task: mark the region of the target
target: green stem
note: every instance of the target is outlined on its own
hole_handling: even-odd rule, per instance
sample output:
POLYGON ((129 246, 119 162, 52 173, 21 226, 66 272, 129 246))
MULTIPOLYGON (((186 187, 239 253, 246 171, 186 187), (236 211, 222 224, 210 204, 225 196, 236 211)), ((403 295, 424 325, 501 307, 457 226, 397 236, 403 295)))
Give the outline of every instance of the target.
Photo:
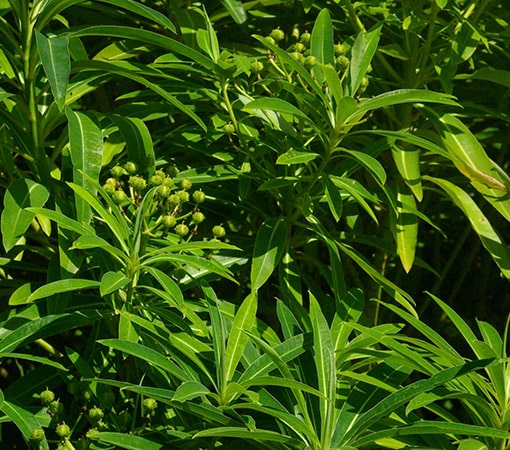
POLYGON ((365 31, 365 27, 364 26, 356 12, 356 11, 350 0, 343 0, 343 2, 346 8, 347 8, 348 14, 349 19, 354 28, 357 32, 364 31, 365 31))

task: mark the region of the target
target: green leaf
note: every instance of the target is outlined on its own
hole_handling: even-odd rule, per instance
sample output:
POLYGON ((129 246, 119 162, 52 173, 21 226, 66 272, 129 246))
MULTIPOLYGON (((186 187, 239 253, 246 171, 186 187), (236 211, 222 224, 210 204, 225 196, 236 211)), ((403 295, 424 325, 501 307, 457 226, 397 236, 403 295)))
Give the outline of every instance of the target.
POLYGON ((349 94, 354 97, 361 83, 369 68, 372 59, 376 51, 381 33, 381 27, 380 25, 368 32, 361 31, 356 38, 351 50, 351 58, 349 66, 349 94))
POLYGON ((247 21, 247 15, 245 10, 240 0, 221 0, 221 2, 226 9, 237 24, 241 24, 247 21))
POLYGON ((300 444, 300 442, 289 436, 273 431, 260 430, 258 429, 251 430, 239 427, 220 427, 216 428, 213 428, 196 433, 193 437, 195 438, 204 437, 230 437, 242 439, 250 439, 265 442, 267 441, 272 442, 279 442, 286 443, 290 445, 295 445, 300 444))
POLYGON ((161 369, 181 381, 188 381, 189 379, 187 374, 173 362, 160 353, 153 349, 140 344, 119 339, 105 339, 98 341, 98 342, 106 346, 143 360, 152 365, 161 369))
POLYGON ((509 177, 488 156, 480 143, 467 127, 457 118, 449 114, 444 114, 435 123, 444 144, 450 154, 455 165, 460 172, 470 180, 472 184, 484 197, 506 220, 510 222, 510 184, 509 177))
POLYGON ((49 192, 44 186, 29 179, 17 179, 10 184, 4 196, 4 208, 2 212, 0 227, 2 235, 2 242, 6 252, 14 247, 27 230, 35 216, 34 212, 28 211, 24 208, 32 206, 41 207, 45 204, 49 197, 49 192))
POLYGON ((178 402, 184 402, 189 401, 194 399, 211 393, 209 389, 200 382, 192 381, 186 381, 179 386, 176 390, 173 399, 178 402))
POLYGON ((87 437, 94 441, 102 442, 113 445, 117 448, 132 450, 138 450, 142 449, 147 450, 159 450, 163 448, 163 445, 149 440, 145 438, 138 436, 125 433, 107 432, 100 432, 94 429, 86 435, 87 437))
POLYGON ((262 110, 263 111, 272 111, 290 115, 295 117, 304 119, 308 122, 312 122, 311 121, 308 116, 302 111, 290 103, 282 99, 278 98, 260 98, 247 103, 248 104, 244 105, 243 110, 248 111, 262 110))
POLYGON ((457 450, 489 450, 489 449, 484 443, 474 439, 465 439, 460 442, 458 448, 457 446, 457 450))
POLYGON ((100 284, 99 282, 92 280, 70 278, 72 279, 65 279, 52 282, 45 285, 37 289, 26 299, 26 303, 28 303, 48 297, 56 294, 87 289, 94 289, 99 288, 100 284))
POLYGON ((419 149, 407 146, 404 147, 394 144, 392 146, 392 153, 393 159, 398 170, 404 181, 408 186, 418 201, 421 201, 423 197, 423 192, 421 179, 420 162, 420 151, 419 149))
POLYGON ((370 206, 364 198, 368 198, 376 203, 377 203, 377 200, 361 183, 354 179, 350 178, 331 175, 331 179, 334 184, 339 188, 344 190, 352 195, 352 196, 377 224, 378 222, 377 218, 374 212, 370 206))
POLYGON ((119 249, 111 244, 107 241, 99 236, 92 234, 84 234, 74 241, 70 249, 73 250, 83 250, 94 249, 98 248, 103 250, 111 255, 117 259, 122 265, 128 264, 128 256, 119 249))
POLYGON ((88 224, 82 224, 70 218, 66 215, 58 211, 56 211, 39 207, 29 207, 25 210, 32 213, 37 215, 41 215, 57 223, 59 227, 71 231, 84 235, 93 235, 94 229, 88 224))
POLYGON ((409 192, 405 186, 398 186, 396 212, 396 218, 394 230, 394 234, 397 247, 397 251, 403 267, 408 274, 413 265, 417 243, 418 231, 418 223, 417 216, 413 213, 416 209, 416 204, 414 196, 409 192))
POLYGON ((424 176, 425 179, 434 183, 443 189, 453 201, 455 205, 461 209, 469 220, 473 229, 478 235, 482 243, 498 266, 505 277, 510 279, 510 251, 507 245, 498 234, 490 222, 473 200, 470 195, 460 188, 447 180, 424 176))
POLYGON ((292 149, 284 153, 279 156, 276 161, 276 164, 281 165, 288 165, 306 163, 315 159, 320 156, 319 154, 310 152, 303 151, 299 151, 292 149))
POLYGON ((32 431, 40 427, 39 423, 35 415, 18 405, 9 401, 4 401, 1 407, 2 412, 17 426, 22 433, 27 442, 31 439, 32 431))
POLYGON ((64 36, 52 37, 48 38, 35 29, 36 42, 43 67, 51 87, 52 92, 56 103, 60 111, 64 109, 71 66, 68 37, 64 36))
MULTIPOLYGON (((103 146, 103 138, 101 129, 94 119, 85 113, 81 112, 75 112, 69 106, 66 110, 66 115, 68 120, 70 151, 73 168, 73 182, 87 191, 93 196, 95 193, 95 187, 84 174, 87 174, 92 180, 97 181, 101 170, 103 146)), ((89 223, 92 215, 89 203, 82 197, 78 195, 75 199, 77 219, 80 223, 89 223)))
MULTIPOLYGON (((14 353, 10 352, 8 353, 0 353, 0 360, 4 358, 9 358, 20 359, 28 361, 34 362, 54 368, 60 370, 65 371, 69 370, 61 364, 57 362, 51 360, 47 358, 35 356, 29 354, 23 353, 14 353)), ((0 410, 1 408, 1 401, 2 399, 0 390, 0 410)))
POLYGON ((378 160, 366 153, 358 151, 350 150, 342 148, 342 152, 348 154, 355 160, 360 164, 370 171, 376 180, 383 186, 386 182, 387 176, 384 168, 378 160))
POLYGON ((228 337, 225 354, 224 353, 225 363, 225 373, 226 381, 231 381, 248 341, 248 335, 245 333, 251 331, 255 323, 257 308, 257 293, 253 290, 244 300, 238 310, 234 318, 228 337))
POLYGON ((253 255, 250 276, 251 289, 254 291, 258 290, 270 277, 281 260, 285 248, 287 237, 287 227, 284 219, 281 218, 276 220, 268 220, 264 222, 257 233, 253 255))
POLYGON ((140 119, 132 117, 125 117, 117 115, 113 115, 112 118, 122 134, 127 144, 128 160, 135 162, 143 167, 152 167, 155 161, 155 157, 152 139, 149 129, 144 122, 140 119))
MULTIPOLYGON (((319 63, 326 64, 330 64, 334 65, 334 51, 333 28, 328 8, 324 8, 319 13, 316 19, 312 30, 310 44, 310 54, 316 58, 319 63)), ((316 66, 311 70, 319 83, 323 83, 324 79, 320 66, 316 66)))
POLYGON ((343 207, 343 203, 339 188, 334 184, 329 176, 325 174, 322 179, 324 189, 328 205, 333 216, 338 223, 342 215, 343 207))
POLYGON ((125 287, 131 280, 131 279, 125 276, 122 272, 118 272, 108 271, 102 276, 100 284, 100 295, 103 297, 125 287))

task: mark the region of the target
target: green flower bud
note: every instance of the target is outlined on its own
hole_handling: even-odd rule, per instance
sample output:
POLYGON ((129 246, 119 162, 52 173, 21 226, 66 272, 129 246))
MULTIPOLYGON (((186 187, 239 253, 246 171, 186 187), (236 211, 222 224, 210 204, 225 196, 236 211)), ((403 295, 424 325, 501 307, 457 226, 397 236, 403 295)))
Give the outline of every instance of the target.
POLYGON ((48 406, 48 410, 51 414, 56 415, 58 415, 62 413, 64 409, 64 407, 62 403, 58 400, 53 400, 55 401, 50 402, 48 406))
POLYGON ((143 402, 143 406, 146 411, 148 412, 152 412, 156 410, 158 406, 158 404, 156 400, 152 398, 145 398, 143 402))
POLYGON ((41 428, 37 428, 33 430, 31 434, 31 439, 39 442, 44 440, 45 438, 45 433, 43 429, 41 428))
POLYGON ((189 194, 188 192, 184 190, 179 190, 181 191, 176 192, 176 194, 179 198, 182 203, 189 201, 189 194))
POLYGON ((143 191, 146 187, 147 184, 145 179, 139 176, 131 176, 129 179, 129 184, 135 191, 139 192, 143 191))
POLYGON ((116 191, 116 187, 111 184, 107 183, 103 185, 103 188, 106 193, 111 196, 116 191))
POLYGON ((183 266, 182 266, 175 268, 173 271, 173 276, 178 280, 180 280, 184 278, 187 274, 187 273, 183 266))
POLYGON ((340 43, 338 43, 334 45, 334 52, 336 56, 345 55, 347 52, 347 48, 344 44, 340 43))
POLYGON ((55 400, 55 393, 47 388, 45 390, 40 393, 40 398, 42 405, 47 406, 52 402, 55 400))
POLYGON ((165 185, 160 185, 157 190, 157 194, 161 197, 163 198, 167 198, 170 195, 171 191, 170 187, 169 187, 165 185))
POLYGON ((125 169, 118 165, 117 165, 113 167, 110 172, 113 178, 118 179, 125 175, 127 175, 127 171, 125 169))
POLYGON ((118 205, 124 206, 125 204, 129 202, 129 199, 127 195, 124 191, 120 190, 116 190, 112 195, 112 200, 118 205))
POLYGON ((250 66, 250 69, 251 73, 256 74, 257 74, 261 73, 264 69, 264 65, 262 62, 258 61, 253 61, 250 66))
POLYGON ((89 420, 93 426, 96 426, 104 417, 104 413, 102 409, 97 407, 94 407, 89 410, 88 415, 89 420))
POLYGON ((335 66, 338 71, 343 71, 348 67, 349 63, 350 63, 349 58, 344 55, 339 55, 335 60, 335 66))
POLYGON ((294 50, 300 53, 304 53, 305 52, 307 47, 303 44, 303 43, 299 42, 294 45, 294 50))
POLYGON ((295 51, 290 53, 290 56, 295 60, 301 64, 304 64, 305 62, 305 58, 302 53, 298 52, 299 51, 295 51))
POLYGON ((206 197, 204 192, 200 190, 196 190, 198 191, 193 192, 192 197, 193 201, 198 204, 202 203, 205 201, 205 197, 206 197))
POLYGON ((279 28, 275 29, 273 29, 270 34, 270 38, 271 37, 275 40, 273 41, 279 42, 285 39, 285 35, 284 31, 279 28))
POLYGON ((136 174, 138 169, 136 163, 135 163, 131 161, 129 162, 127 162, 124 166, 125 169, 129 175, 134 175, 136 174))
POLYGON ((180 184, 182 189, 187 190, 191 188, 192 187, 192 183, 191 180, 187 179, 183 179, 180 184))
POLYGON ((212 228, 212 230, 213 236, 216 238, 221 238, 225 237, 226 233, 226 232, 225 228, 221 225, 217 225, 212 228))
POLYGON ((363 77, 361 81, 360 86, 358 90, 358 94, 361 94, 365 92, 368 86, 369 82, 368 78, 367 77, 363 77))
POLYGON ((177 176, 179 172, 179 169, 174 165, 167 169, 167 175, 173 178, 177 176))
POLYGON ((106 179, 105 184, 108 184, 114 186, 112 187, 117 187, 118 183, 118 181, 117 179, 113 177, 110 177, 106 179))
POLYGON ((154 174, 150 179, 150 184, 153 186, 158 186, 162 184, 165 178, 165 175, 161 176, 160 174, 154 174))
POLYGON ((197 225, 201 223, 205 220, 205 216, 202 212, 198 211, 194 213, 193 212, 192 219, 193 223, 197 224, 197 225))
POLYGON ((171 188, 174 187, 174 180, 170 177, 165 177, 162 184, 171 188))
POLYGON ((188 226, 182 223, 177 225, 176 224, 174 231, 175 229, 175 233, 181 237, 185 237, 189 232, 189 230, 188 226))
POLYGON ((229 123, 227 123, 223 128, 223 130, 224 134, 228 136, 232 135, 235 131, 235 127, 233 124, 229 123))
POLYGON ((299 39, 299 42, 305 45, 308 45, 311 39, 311 35, 309 32, 305 32, 303 33, 302 33, 299 39))
POLYGON ((122 430, 123 430, 127 429, 130 425, 132 420, 132 416, 130 412, 126 410, 124 410, 119 414, 118 418, 119 424, 122 430))
POLYGON ((180 196, 176 194, 172 194, 167 198, 167 202, 170 207, 174 207, 178 206, 181 202, 180 196))
POLYGON ((265 38, 268 43, 274 45, 276 45, 276 42, 274 38, 270 36, 268 36, 265 38))
POLYGON ((162 216, 162 222, 164 227, 167 228, 171 228, 175 226, 176 224, 176 220, 175 216, 166 214, 168 215, 166 215, 162 216))
POLYGON ((315 56, 311 55, 305 58, 304 64, 307 69, 310 69, 315 66, 318 62, 317 58, 315 56))
POLYGON ((71 430, 69 426, 67 424, 63 423, 61 424, 60 424, 56 427, 56 431, 57 435, 61 438, 65 438, 70 436, 71 434, 71 430))

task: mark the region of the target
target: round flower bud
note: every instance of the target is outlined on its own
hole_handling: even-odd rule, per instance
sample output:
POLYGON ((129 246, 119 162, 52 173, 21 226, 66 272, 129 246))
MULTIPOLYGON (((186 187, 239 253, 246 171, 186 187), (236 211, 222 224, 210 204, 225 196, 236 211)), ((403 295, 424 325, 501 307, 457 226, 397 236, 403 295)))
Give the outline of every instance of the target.
POLYGON ((119 424, 122 430, 127 429, 130 425, 132 420, 132 416, 130 412, 126 410, 123 410, 118 416, 118 418, 119 424))
POLYGON ((127 162, 124 166, 125 169, 129 175, 135 175, 138 169, 136 163, 135 163, 131 161, 129 162, 127 162))
POLYGON ((361 81, 359 89, 358 88, 358 93, 361 94, 365 92, 368 86, 369 82, 369 81, 367 77, 363 77, 361 81))
POLYGON ((271 37, 277 42, 281 41, 285 38, 285 34, 284 31, 279 28, 275 29, 273 29, 270 34, 270 38, 271 37))
POLYGON ((294 50, 300 53, 302 53, 306 51, 306 47, 303 43, 299 42, 297 42, 294 46, 294 50))
POLYGON ((40 398, 42 405, 47 406, 52 402, 54 401, 55 397, 55 393, 47 388, 45 390, 40 393, 40 398))
POLYGON ((146 180, 143 178, 139 176, 131 176, 129 179, 129 184, 134 190, 138 192, 143 191, 146 187, 146 180))
POLYGON ((253 61, 250 66, 250 69, 251 73, 256 74, 257 74, 261 73, 264 69, 264 65, 262 62, 258 61, 253 61))
POLYGON ((156 410, 158 406, 158 404, 156 400, 152 398, 145 398, 143 402, 143 405, 146 411, 148 412, 152 412, 156 410))
POLYGON ((90 409, 88 413, 88 417, 93 426, 97 425, 98 422, 104 418, 104 413, 102 409, 97 407, 94 407, 90 409))
POLYGON ((301 64, 304 64, 305 60, 305 58, 302 53, 298 52, 299 51, 295 51, 290 53, 290 56, 295 60, 301 64))
POLYGON ((204 202, 206 197, 204 192, 200 190, 196 190, 198 191, 193 192, 192 197, 193 201, 198 204, 204 202))
POLYGON ((125 175, 127 175, 127 171, 125 169, 118 165, 117 165, 113 167, 110 172, 113 178, 118 179, 125 175))
POLYGON ((235 127, 233 124, 229 123, 227 123, 223 128, 223 130, 224 134, 228 136, 232 135, 235 131, 235 127))
POLYGON ((187 274, 186 270, 181 266, 174 269, 172 275, 178 280, 180 280, 184 278, 187 274))
POLYGON ((197 224, 197 225, 201 223, 205 220, 205 216, 202 212, 198 211, 194 213, 193 212, 192 219, 193 223, 197 224))
POLYGON ((174 180, 170 177, 165 177, 162 184, 171 188, 172 187, 174 187, 174 180))
POLYGON ((189 230, 188 226, 182 223, 177 225, 176 225, 174 229, 176 234, 180 236, 181 237, 185 237, 189 232, 189 230))
POLYGON ((44 429, 40 428, 37 428, 33 430, 31 434, 31 439, 39 442, 44 440, 45 438, 45 434, 44 429))
POLYGON ((334 45, 334 52, 336 56, 345 55, 347 52, 347 48, 344 44, 340 43, 338 43, 334 45))
POLYGON ((165 175, 161 176, 160 174, 154 174, 150 179, 150 184, 154 186, 158 186, 162 184, 164 179, 165 179, 165 175))
POLYGON ((63 404, 59 401, 57 400, 53 400, 55 401, 50 402, 48 406, 48 410, 51 414, 56 415, 58 415, 62 413, 64 409, 64 408, 63 404))
POLYGON ((105 184, 108 184, 114 187, 117 187, 118 183, 117 179, 113 177, 110 177, 106 179, 105 184))
POLYGON ((76 442, 75 446, 76 450, 88 450, 90 446, 90 441, 87 439, 82 437, 76 442))
POLYGON ((127 194, 124 191, 120 190, 116 190, 112 195, 112 199, 114 202, 115 203, 119 205, 123 205, 127 202, 129 201, 127 194))
POLYGON ((162 222, 164 227, 167 228, 171 228, 175 226, 176 224, 176 220, 175 216, 166 214, 168 215, 166 215, 162 216, 162 222))
POLYGON ((167 202, 170 207, 174 207, 178 206, 181 202, 180 196, 176 194, 172 194, 167 198, 167 202))
POLYGON ((166 198, 170 195, 171 191, 170 187, 169 187, 165 185, 160 185, 157 189, 157 193, 160 197, 165 198, 166 198))
POLYGON ((182 203, 189 201, 189 194, 188 192, 184 190, 181 190, 176 193, 176 194, 179 198, 182 203))
POLYGON ((56 427, 56 431, 57 435, 61 438, 65 438, 70 436, 71 434, 71 430, 69 426, 67 424, 63 423, 61 424, 60 424, 56 427))
POLYGON ((305 45, 308 45, 311 39, 311 35, 309 32, 305 32, 303 33, 302 33, 299 39, 299 42, 305 45))
POLYGON ((111 196, 116 191, 116 187, 111 184, 107 183, 106 182, 103 186, 104 191, 109 195, 111 196))
POLYGON ((343 71, 348 67, 350 60, 349 62, 349 58, 344 55, 339 55, 335 60, 335 66, 338 71, 343 71))
POLYGON ((270 36, 267 36, 265 39, 269 44, 276 45, 276 42, 274 38, 270 36))
POLYGON ((172 178, 177 176, 179 172, 179 169, 174 165, 168 168, 167 167, 167 172, 168 176, 172 177, 172 178))
POLYGON ((304 64, 307 69, 310 69, 315 66, 318 62, 317 58, 315 56, 311 55, 305 58, 304 64))
POLYGON ((225 237, 226 233, 226 232, 225 228, 221 225, 217 225, 212 228, 212 230, 213 236, 216 238, 221 238, 225 237))
POLYGON ((187 190, 191 188, 192 186, 192 181, 186 178, 187 179, 183 179, 180 184, 181 184, 182 189, 187 190))

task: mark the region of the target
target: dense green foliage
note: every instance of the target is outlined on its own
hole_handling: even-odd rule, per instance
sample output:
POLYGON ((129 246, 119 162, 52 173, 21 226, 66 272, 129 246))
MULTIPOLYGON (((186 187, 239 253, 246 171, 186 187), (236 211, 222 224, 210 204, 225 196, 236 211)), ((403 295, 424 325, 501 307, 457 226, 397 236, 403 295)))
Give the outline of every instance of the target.
POLYGON ((510 448, 510 372, 507 348, 510 264, 509 92, 510 14, 503 0, 301 1, 181 0, 0 0, 0 190, 1 194, 0 317, 0 442, 10 448, 59 449, 334 449, 415 448, 477 450, 510 448))

